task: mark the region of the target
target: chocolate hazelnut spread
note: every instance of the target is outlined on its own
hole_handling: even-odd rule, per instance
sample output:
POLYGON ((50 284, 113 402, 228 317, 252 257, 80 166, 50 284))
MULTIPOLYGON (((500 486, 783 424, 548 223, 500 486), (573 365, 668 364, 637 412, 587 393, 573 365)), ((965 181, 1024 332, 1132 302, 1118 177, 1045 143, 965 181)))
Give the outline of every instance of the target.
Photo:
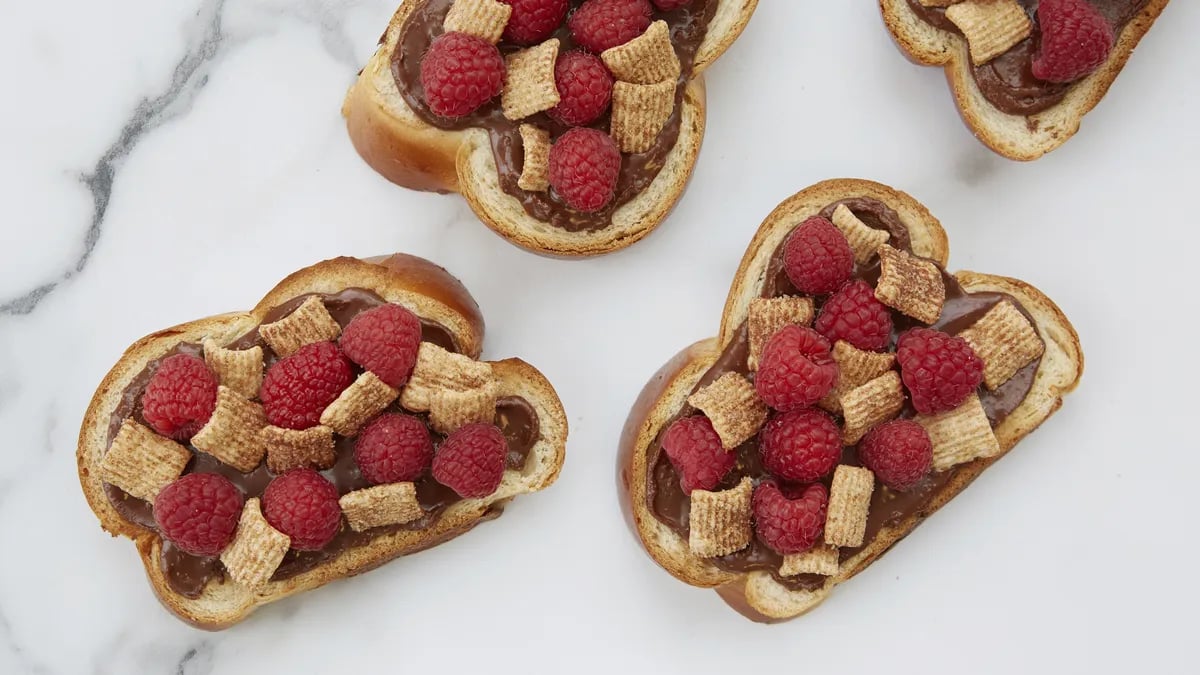
MULTIPOLYGON (((473 113, 458 119, 448 119, 437 116, 427 106, 420 78, 420 62, 434 38, 443 33, 443 22, 453 0, 427 0, 407 19, 391 59, 393 75, 399 92, 409 106, 423 122, 443 129, 458 130, 476 127, 485 129, 489 134, 502 189, 520 202, 529 215, 571 232, 600 230, 610 225, 615 211, 641 193, 657 177, 679 135, 681 123, 681 104, 687 81, 691 79, 694 58, 719 4, 718 0, 694 0, 690 5, 668 12, 655 10, 654 18, 666 21, 670 27, 671 39, 682 67, 676 90, 675 107, 669 120, 651 148, 644 153, 624 154, 614 197, 607 206, 597 212, 583 213, 570 208, 552 190, 531 193, 517 186, 524 160, 524 151, 518 129, 521 124, 532 124, 549 131, 553 139, 569 129, 542 112, 523 120, 513 121, 503 116, 498 99, 486 104, 473 113)), ((577 48, 565 23, 551 36, 560 40, 560 53, 577 48)), ((608 132, 610 117, 607 113, 590 126, 608 132)), ((521 48, 501 43, 500 48, 505 55, 521 48)), ((582 3, 573 0, 573 8, 582 3)))
MULTIPOLYGON (((367 544, 378 535, 399 530, 422 530, 434 523, 445 509, 461 499, 453 490, 438 483, 427 473, 415 481, 417 498, 425 513, 420 519, 401 525, 381 527, 358 533, 344 524, 331 542, 319 551, 289 551, 273 576, 273 580, 287 579, 308 570, 348 549, 367 544)), ((538 415, 525 399, 509 397, 498 400, 495 422, 508 440, 507 468, 521 470, 530 451, 540 438, 538 415)), ((211 579, 223 578, 225 571, 218 558, 189 555, 164 540, 161 561, 166 578, 174 591, 188 597, 197 597, 211 579)), ((218 473, 230 479, 248 497, 261 496, 273 476, 263 462, 251 473, 242 473, 209 455, 193 449, 194 455, 183 474, 198 472, 218 473)), ((110 444, 124 421, 130 418, 144 424, 141 407, 142 393, 162 359, 149 362, 124 390, 120 403, 110 417, 108 440, 110 444)), ((351 288, 338 293, 320 295, 331 315, 344 328, 357 314, 388 302, 371 291, 351 288)), ((370 486, 361 476, 353 459, 354 438, 336 436, 336 464, 322 473, 342 494, 370 486)), ((105 484, 106 495, 118 513, 128 521, 152 530, 156 529, 151 503, 131 496, 112 484, 105 484)), ((459 350, 450 332, 440 325, 422 319, 422 339, 454 352, 459 350)), ((266 367, 278 359, 259 336, 257 327, 230 344, 229 348, 244 349, 258 345, 263 347, 266 367)), ((310 295, 302 295, 272 309, 263 320, 269 323, 285 317, 310 295)), ((182 342, 162 358, 175 354, 203 355, 202 346, 182 342)), ((445 438, 430 430, 435 446, 445 438)), ((494 506, 488 517, 498 516, 503 506, 494 506)), ((387 412, 400 412, 399 404, 394 404, 387 412)))
MULTIPOLYGON (((1074 83, 1054 83, 1040 80, 1033 76, 1031 64, 1040 47, 1040 35, 1036 11, 1039 0, 1017 0, 1029 13, 1034 25, 1031 35, 1003 54, 985 64, 972 66, 973 75, 985 99, 1006 114, 1029 116, 1045 110, 1061 102, 1074 83)), ((1147 4, 1148 0, 1089 0, 1114 28, 1118 36, 1124 28, 1147 4)), ((940 29, 962 35, 961 31, 947 18, 943 7, 925 7, 917 0, 907 0, 912 11, 924 21, 940 29)))
MULTIPOLYGON (((661 447, 661 432, 647 450, 647 503, 654 516, 686 540, 689 532, 690 499, 680 488, 678 473, 661 447)), ((897 523, 914 513, 923 518, 939 490, 954 478, 960 466, 930 475, 912 489, 901 493, 878 484, 873 494, 863 544, 868 546, 883 527, 897 523)), ((1007 294, 986 292, 967 293, 954 277, 943 271, 947 299, 935 328, 953 334, 966 329, 996 304, 1007 299, 1030 318, 1018 301, 1007 294)), ((784 578, 778 572, 783 557, 754 537, 747 548, 709 561, 719 568, 731 572, 768 571, 786 588, 810 590, 822 587, 827 577, 810 573, 784 578)), ((978 396, 993 427, 1000 423, 1024 400, 1032 386, 1041 358, 1026 366, 994 392, 981 387, 978 396)), ((907 229, 893 210, 877 200, 859 198, 834 202, 820 213, 828 219, 838 204, 844 204, 865 224, 890 231, 890 245, 911 252, 907 229)), ((692 391, 701 389, 730 371, 753 377, 746 365, 749 347, 747 329, 744 323, 710 369, 702 376, 692 391)), ((745 476, 758 480, 768 475, 762 465, 757 436, 738 447, 736 465, 714 490, 724 490, 734 486, 745 476)), ((772 256, 761 297, 773 297, 798 293, 783 270, 782 245, 772 256)), ((923 325, 893 310, 892 348, 898 335, 909 328, 923 325)), ((878 260, 867 266, 856 266, 854 277, 874 284, 879 278, 878 260)), ((842 463, 861 467, 855 447, 843 448, 842 463)), ((861 548, 842 547, 839 552, 842 561, 854 556, 861 548)), ((697 411, 686 404, 671 421, 692 415, 697 411)), ((908 403, 899 416, 910 417, 916 414, 908 403)), ((823 479, 828 487, 831 475, 823 479)))

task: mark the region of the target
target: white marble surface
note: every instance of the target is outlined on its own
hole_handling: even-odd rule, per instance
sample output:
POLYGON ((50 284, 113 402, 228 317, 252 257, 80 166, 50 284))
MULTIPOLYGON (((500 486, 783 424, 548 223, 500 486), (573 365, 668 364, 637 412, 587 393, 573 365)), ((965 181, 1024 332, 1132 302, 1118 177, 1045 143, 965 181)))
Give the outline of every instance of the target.
POLYGON ((960 125, 939 71, 912 66, 897 54, 871 1, 800 3, 765 0, 742 40, 711 72, 709 134, 689 196, 657 234, 627 252, 584 262, 541 260, 509 246, 477 223, 460 199, 394 189, 361 164, 344 136, 339 100, 386 22, 395 0, 53 0, 0 4, 0 205, 0 428, 0 673, 59 673, 458 672, 781 672, 854 672, 881 665, 895 672, 1183 671, 1194 640, 1196 476, 1200 472, 1194 271, 1200 236, 1193 199, 1200 167, 1198 3, 1176 0, 1076 139, 1036 165, 1013 164, 990 154, 960 125), (1055 418, 944 510, 811 616, 776 628, 750 624, 725 608, 716 595, 674 582, 638 550, 618 511, 613 460, 619 428, 640 386, 675 350, 714 331, 730 277, 760 218, 790 193, 820 179, 845 175, 877 178, 926 201, 952 235, 952 266, 1025 277, 1057 299, 1082 334, 1089 367, 1080 388, 1055 418), (489 321, 489 356, 523 355, 557 383, 573 425, 566 467, 556 487, 514 504, 504 518, 450 544, 266 609, 232 631, 206 635, 173 620, 154 600, 130 544, 102 534, 79 492, 73 455, 79 420, 94 387, 125 346, 151 329, 250 304, 288 271, 335 254, 369 255, 401 249, 438 260, 472 287, 489 321))

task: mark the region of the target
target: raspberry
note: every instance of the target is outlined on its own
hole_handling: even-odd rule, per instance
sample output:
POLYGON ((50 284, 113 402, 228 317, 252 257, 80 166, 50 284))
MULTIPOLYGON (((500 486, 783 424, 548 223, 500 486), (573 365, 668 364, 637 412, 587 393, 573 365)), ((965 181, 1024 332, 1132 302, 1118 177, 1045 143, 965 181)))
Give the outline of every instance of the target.
POLYGON ((549 156, 549 183, 570 208, 585 212, 598 211, 609 203, 613 198, 621 164, 620 152, 610 136, 598 130, 587 128, 574 128, 559 137, 552 147, 549 156))
POLYGON ((181 441, 187 441, 207 423, 216 405, 218 382, 203 360, 195 356, 177 354, 163 359, 148 383, 142 395, 143 416, 148 425, 160 434, 181 441))
POLYGON ((426 426, 417 418, 400 414, 386 414, 378 417, 363 428, 356 439, 354 450, 354 460, 364 478, 373 485, 414 481, 429 467, 433 457, 434 448, 426 426))
POLYGON ((651 25, 652 9, 648 0, 587 0, 569 17, 568 24, 572 36, 579 45, 594 53, 600 53, 610 48, 621 45, 641 35, 651 25))
POLYGON ((551 117, 566 126, 584 126, 596 121, 607 109, 610 102, 614 80, 611 74, 599 57, 580 51, 569 51, 559 56, 555 68, 555 79, 560 98, 559 104, 546 113, 551 117))
POLYGON ((689 4, 693 1, 691 0, 653 0, 655 7, 662 11, 672 11, 689 4))
POLYGON ((508 448, 506 440, 499 428, 492 424, 477 423, 464 426, 448 436, 438 449, 432 463, 432 475, 438 482, 451 488, 462 498, 485 497, 496 490, 502 479, 508 448))
POLYGON ((497 48, 484 39, 463 33, 449 32, 435 38, 420 64, 420 78, 430 110, 441 117, 456 118, 469 114, 500 93, 505 79, 505 63, 497 48))
POLYGON ((680 475, 680 485, 685 494, 690 494, 694 489, 711 490, 736 464, 736 453, 726 451, 709 419, 701 415, 676 420, 666 431, 662 440, 662 446, 672 464, 680 475))
POLYGON ((881 351, 888 347, 893 327, 892 316, 888 308, 877 300, 871 286, 860 279, 845 285, 827 300, 822 307, 814 325, 815 329, 832 343, 842 339, 858 349, 874 351, 881 351))
POLYGON ((897 361, 900 366, 902 379, 909 391, 914 408, 921 414, 934 414, 951 410, 959 406, 979 385, 982 379, 983 363, 964 339, 932 329, 914 328, 901 335, 897 345, 897 361))
POLYGON ((291 538, 291 548, 298 550, 320 550, 334 538, 341 526, 341 512, 337 488, 313 469, 294 469, 280 475, 269 483, 262 497, 263 515, 271 526, 291 538))
POLYGON ((211 557, 219 555, 233 539, 239 520, 243 504, 243 494, 230 480, 218 474, 204 473, 186 474, 163 488, 154 501, 153 514, 160 533, 179 548, 190 555, 211 557))
POLYGON ((763 465, 771 474, 787 481, 798 482, 812 482, 829 473, 839 462, 842 452, 841 434, 837 424, 826 414, 814 408, 803 408, 773 417, 765 424, 760 437, 760 449, 763 465))
POLYGON ((873 428, 864 438, 858 448, 859 457, 864 465, 873 472, 880 482, 895 490, 904 491, 912 488, 932 470, 932 446, 930 438, 922 426, 910 420, 893 420, 873 428))
POLYGON ((844 235, 828 220, 819 216, 813 216, 795 228, 785 243, 784 254, 784 268, 789 279, 800 292, 812 295, 820 295, 834 292, 849 279, 853 269, 853 253, 844 235))
POLYGON ((1041 0, 1037 10, 1041 36, 1041 47, 1032 62, 1032 74, 1039 79, 1051 82, 1064 83, 1076 80, 1092 72, 1106 61, 1115 41, 1114 30, 1102 14, 1087 0, 1041 0))
POLYGON ((757 536, 767 546, 781 555, 801 553, 813 547, 823 535, 828 501, 828 492, 824 485, 817 483, 806 487, 798 498, 790 499, 782 493, 779 487, 770 481, 758 485, 753 494, 752 505, 757 536))
POLYGON ((290 429, 306 429, 317 425, 324 409, 337 398, 355 380, 350 363, 333 342, 319 342, 307 345, 271 366, 264 377, 261 388, 261 399, 267 419, 273 425, 290 429))
POLYGON ((755 381, 756 388, 760 398, 770 407, 784 412, 814 404, 826 395, 837 382, 838 368, 831 355, 829 342, 814 330, 798 325, 789 325, 780 330, 769 339, 764 347, 755 381))
POLYGON ((546 40, 562 24, 569 7, 568 0, 500 0, 512 7, 512 12, 503 34, 503 39, 520 45, 532 45, 546 40))
POLYGON ((405 384, 415 364, 422 335, 422 327, 419 319, 408 309, 396 304, 387 304, 363 312, 354 317, 346 327, 338 341, 343 352, 350 360, 374 374, 391 387, 398 389, 405 384))

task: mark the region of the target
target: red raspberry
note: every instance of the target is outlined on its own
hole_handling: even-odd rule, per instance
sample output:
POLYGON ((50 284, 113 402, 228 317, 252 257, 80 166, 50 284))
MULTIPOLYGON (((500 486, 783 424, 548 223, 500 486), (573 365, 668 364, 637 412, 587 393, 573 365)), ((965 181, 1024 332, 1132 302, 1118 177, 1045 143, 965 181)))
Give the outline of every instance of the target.
POLYGON ((838 463, 842 454, 841 433, 836 423, 826 414, 814 408, 801 408, 772 418, 765 424, 760 437, 760 449, 763 465, 772 475, 791 482, 812 482, 829 473, 838 463))
POLYGON ((769 339, 764 347, 755 381, 756 388, 760 398, 770 407, 784 412, 814 404, 826 395, 837 382, 838 368, 830 353, 830 343, 813 329, 797 325, 789 325, 777 332, 769 339))
POLYGON ((864 465, 873 472, 880 482, 895 490, 904 491, 912 488, 932 470, 932 442, 922 426, 910 420, 893 420, 873 428, 864 438, 858 448, 859 457, 864 465))
POLYGON ((150 427, 159 433, 179 441, 187 441, 207 423, 216 405, 218 382, 203 360, 195 356, 177 354, 163 359, 149 381, 142 395, 143 417, 150 427))
POLYGON ((432 463, 432 475, 438 482, 451 488, 462 498, 475 498, 488 496, 497 489, 503 477, 508 447, 506 439, 498 427, 492 424, 478 423, 464 426, 448 436, 438 449, 432 463))
POLYGON ((655 7, 662 11, 672 11, 689 4, 693 1, 691 0, 653 0, 655 7))
POLYGON ((435 38, 420 64, 420 75, 426 102, 434 114, 448 118, 462 117, 474 111, 501 92, 505 77, 505 65, 503 57, 495 46, 484 39, 463 33, 449 32, 435 38))
POLYGON ((415 364, 422 335, 421 322, 415 314, 400 305, 386 304, 363 312, 354 317, 346 327, 338 341, 343 352, 350 360, 374 374, 391 387, 399 388, 405 384, 415 364))
POLYGON ((964 339, 931 329, 913 328, 900 335, 897 346, 897 361, 900 366, 902 379, 909 391, 914 408, 921 414, 933 414, 951 410, 959 406, 979 385, 982 379, 983 363, 964 339))
POLYGON ((555 66, 555 79, 560 98, 559 104, 546 113, 554 119, 567 126, 585 126, 595 121, 607 110, 611 97, 614 79, 600 58, 582 51, 570 51, 560 55, 555 66))
POLYGON ((820 539, 823 533, 828 502, 828 490, 820 483, 809 485, 798 498, 789 499, 774 482, 766 482, 757 486, 753 494, 752 505, 757 536, 764 544, 781 555, 787 555, 801 553, 813 547, 820 539))
POLYGON ((313 469, 294 469, 280 475, 269 483, 262 497, 263 515, 271 526, 291 538, 291 548, 298 550, 320 550, 334 538, 341 526, 341 511, 337 487, 313 469))
POLYGON ((1063 83, 1074 81, 1091 73, 1106 61, 1115 41, 1114 30, 1102 14, 1088 0, 1041 0, 1037 10, 1041 36, 1041 47, 1032 62, 1032 72, 1035 77, 1045 81, 1063 83))
POLYGON ((600 53, 610 48, 621 45, 641 35, 652 23, 652 9, 648 0, 587 0, 569 17, 568 24, 572 36, 579 45, 591 52, 600 53))
POLYGON ((219 555, 233 539, 239 520, 243 504, 243 494, 230 480, 218 474, 204 473, 186 474, 163 488, 154 501, 153 514, 160 533, 177 547, 190 555, 210 557, 219 555))
POLYGON ((569 7, 568 0, 500 0, 512 7, 512 12, 502 36, 504 40, 521 45, 532 45, 546 40, 562 24, 569 7))
POLYGON ((588 128, 574 128, 559 137, 552 147, 549 156, 549 183, 570 208, 585 212, 598 211, 612 200, 621 165, 621 155, 615 143, 609 135, 597 130, 588 128))
POLYGON ((814 325, 815 329, 832 343, 842 339, 858 349, 880 351, 888 347, 893 327, 892 317, 889 309, 877 300, 871 286, 860 279, 845 285, 824 303, 814 325))
POLYGON ((818 295, 832 293, 842 286, 850 277, 854 262, 852 251, 844 235, 828 220, 819 216, 813 216, 795 228, 785 243, 784 254, 784 265, 787 276, 796 288, 805 294, 818 295))
POLYGON ((415 417, 399 414, 386 414, 378 417, 365 426, 356 439, 354 450, 354 459, 363 477, 372 484, 380 484, 415 481, 430 466, 434 451, 433 444, 425 424, 415 417))
POLYGON ((317 425, 323 410, 353 383, 354 377, 349 361, 333 342, 319 342, 306 345, 291 355, 278 361, 267 370, 261 386, 261 399, 267 419, 273 425, 290 429, 306 429, 317 425))
POLYGON ((712 490, 736 463, 736 453, 725 450, 709 419, 700 414, 675 421, 663 435, 662 446, 668 457, 680 476, 680 485, 685 494, 690 494, 694 489, 712 490))

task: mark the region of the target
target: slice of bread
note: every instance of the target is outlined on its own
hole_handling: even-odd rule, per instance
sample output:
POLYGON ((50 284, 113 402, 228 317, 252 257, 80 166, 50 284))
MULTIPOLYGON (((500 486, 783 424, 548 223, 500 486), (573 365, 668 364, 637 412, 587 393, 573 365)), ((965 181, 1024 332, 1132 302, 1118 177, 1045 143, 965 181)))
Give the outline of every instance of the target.
POLYGON ((423 318, 446 328, 462 355, 479 358, 485 327, 478 306, 460 282, 440 267, 421 258, 398 254, 366 261, 353 258, 335 258, 301 269, 280 282, 249 312, 217 315, 177 326, 146 336, 130 346, 98 387, 85 414, 77 447, 78 475, 87 501, 107 532, 133 539, 154 592, 166 607, 185 621, 209 630, 222 629, 240 621, 257 608, 293 594, 373 569, 395 558, 429 548, 462 534, 481 522, 497 517, 511 498, 543 489, 556 480, 564 460, 567 420, 556 391, 539 371, 518 358, 491 362, 501 396, 523 397, 537 413, 541 434, 520 471, 507 470, 497 491, 485 498, 462 500, 450 506, 427 529, 380 534, 363 546, 348 549, 309 570, 285 580, 273 581, 253 592, 225 578, 211 581, 197 598, 188 598, 172 590, 160 564, 163 542, 157 533, 125 520, 109 502, 98 467, 107 449, 110 419, 128 385, 152 361, 165 355, 181 343, 200 343, 209 337, 223 345, 259 325, 272 308, 307 293, 336 293, 348 288, 368 289, 390 302, 401 304, 423 318))
POLYGON ((719 336, 695 343, 676 356, 652 378, 635 403, 622 434, 618 469, 626 518, 653 559, 676 578, 698 587, 715 588, 732 607, 756 621, 773 622, 793 618, 819 605, 837 585, 860 572, 911 531, 928 515, 953 498, 987 467, 1059 409, 1063 396, 1075 387, 1082 372, 1083 358, 1076 332, 1058 307, 1036 288, 1015 279, 963 271, 954 275, 968 292, 995 291, 1011 294, 1031 314, 1046 347, 1031 390, 1022 403, 994 430, 1003 450, 998 456, 966 465, 933 497, 927 512, 883 528, 816 591, 793 591, 776 582, 769 572, 730 573, 690 553, 688 541, 658 520, 647 506, 647 451, 665 425, 677 414, 701 377, 713 365, 747 318, 751 299, 760 297, 771 257, 795 226, 833 202, 857 196, 879 200, 895 210, 908 228, 914 253, 945 265, 949 254, 947 238, 939 222, 911 196, 876 183, 840 178, 817 184, 791 197, 768 216, 748 248, 734 280, 724 311, 719 336))
POLYGON ((621 249, 639 240, 660 224, 679 200, 694 169, 705 129, 705 90, 702 72, 732 45, 750 19, 758 0, 721 0, 694 61, 693 78, 686 87, 681 106, 680 133, 659 174, 644 191, 615 211, 610 225, 599 230, 571 232, 530 216, 519 201, 501 188, 488 132, 478 127, 457 131, 441 130, 422 121, 400 96, 391 69, 391 58, 405 22, 420 2, 407 0, 397 9, 376 51, 347 94, 343 108, 351 140, 363 159, 388 180, 411 189, 461 193, 481 220, 502 237, 529 250, 553 256, 573 257, 597 255, 621 249))
POLYGON ((910 59, 922 65, 942 66, 962 117, 975 136, 995 152, 1011 159, 1023 161, 1034 160, 1059 147, 1077 132, 1084 116, 1098 104, 1123 68, 1135 48, 1167 4, 1168 0, 1149 0, 1146 5, 1121 31, 1106 62, 1088 76, 1073 84, 1061 102, 1041 112, 1028 116, 1005 114, 985 99, 974 78, 966 38, 937 28, 920 19, 905 0, 879 0, 884 20, 897 43, 910 59))

